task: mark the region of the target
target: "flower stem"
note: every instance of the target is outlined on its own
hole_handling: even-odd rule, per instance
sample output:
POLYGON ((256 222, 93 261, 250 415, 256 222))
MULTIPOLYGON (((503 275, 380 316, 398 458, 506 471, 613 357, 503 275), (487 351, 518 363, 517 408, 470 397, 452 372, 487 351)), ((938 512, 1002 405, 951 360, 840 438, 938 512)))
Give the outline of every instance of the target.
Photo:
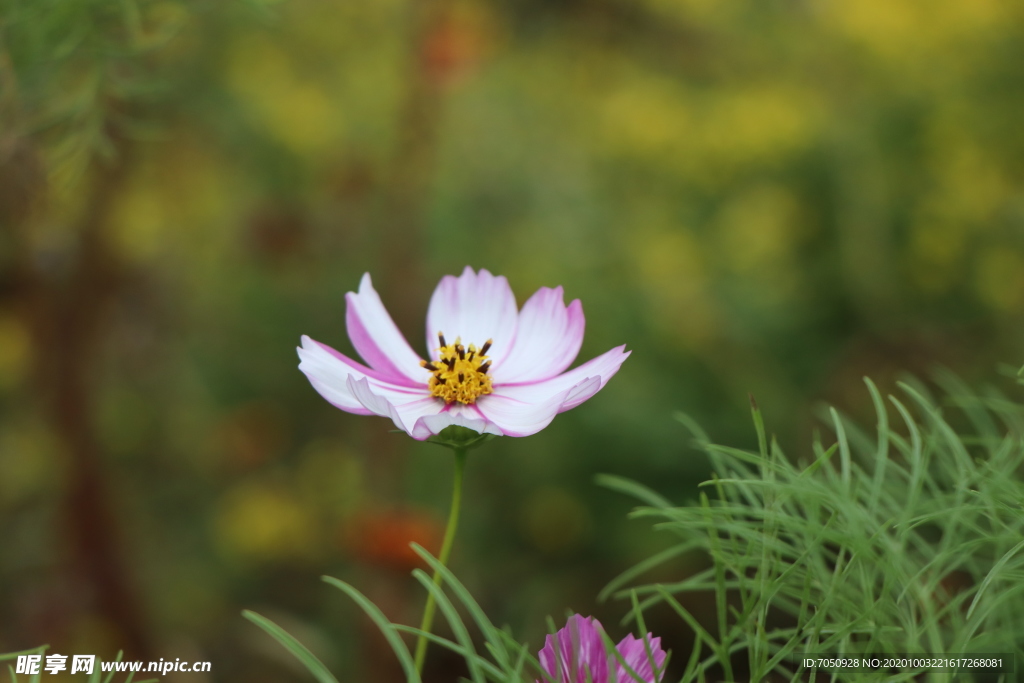
MULTIPOLYGON (((463 473, 465 465, 467 452, 467 448, 454 448, 455 464, 451 504, 445 533, 438 561, 446 567, 457 529, 459 513, 461 504, 463 473)), ((431 628, 436 606, 432 592, 427 598, 421 623, 420 630, 430 634, 431 628)), ((415 666, 418 674, 422 673, 428 642, 424 635, 420 635, 417 640, 415 655, 415 666)), ((435 586, 440 587, 443 581, 440 571, 434 571, 433 582, 435 586)))

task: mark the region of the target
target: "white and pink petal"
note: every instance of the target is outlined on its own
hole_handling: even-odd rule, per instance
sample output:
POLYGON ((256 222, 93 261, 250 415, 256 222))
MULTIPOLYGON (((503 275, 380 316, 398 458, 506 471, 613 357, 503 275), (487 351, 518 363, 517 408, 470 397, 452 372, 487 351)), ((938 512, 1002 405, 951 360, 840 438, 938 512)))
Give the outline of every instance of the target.
POLYGON ((424 440, 439 433, 448 426, 456 425, 465 427, 481 433, 503 434, 495 424, 489 422, 475 407, 458 404, 446 405, 442 400, 429 395, 409 400, 405 396, 392 394, 387 396, 380 392, 380 387, 372 384, 365 378, 350 377, 348 381, 349 390, 370 414, 391 418, 396 426, 418 440, 424 440))
POLYGON ((434 415, 444 409, 444 402, 430 395, 414 397, 394 396, 386 397, 379 387, 372 387, 367 380, 350 377, 348 383, 350 390, 357 400, 373 414, 390 418, 398 428, 413 436, 415 426, 418 420, 426 416, 434 415))
POLYGON ((458 337, 466 347, 473 343, 479 348, 489 339, 494 340, 489 354, 496 365, 509 353, 515 339, 518 314, 514 295, 505 277, 493 275, 484 268, 477 273, 467 266, 459 277, 444 276, 431 297, 427 315, 427 345, 432 359, 437 359, 438 333, 442 331, 448 343, 453 343, 458 337))
POLYGON ((482 414, 476 406, 455 403, 444 407, 442 411, 435 414, 422 416, 416 421, 410 434, 415 438, 422 440, 438 434, 448 426, 459 426, 468 428, 481 434, 503 435, 501 429, 482 414))
POLYGON ((617 372, 624 361, 630 354, 623 344, 561 375, 537 382, 495 385, 494 394, 518 400, 524 403, 545 403, 555 396, 565 396, 557 412, 563 412, 579 405, 597 393, 617 372))
POLYGON ((365 380, 375 393, 398 403, 403 403, 430 395, 427 386, 413 387, 392 382, 390 377, 363 365, 330 347, 302 335, 302 346, 297 349, 300 360, 299 369, 305 374, 317 392, 332 404, 344 411, 362 415, 375 414, 352 392, 349 382, 350 378, 357 380, 365 380))
POLYGON ((426 383, 430 373, 419 365, 420 358, 412 349, 393 321, 373 287, 370 276, 367 272, 362 276, 358 292, 349 292, 346 296, 346 324, 349 337, 355 349, 368 365, 395 383, 418 386, 426 383))
POLYGON ((512 398, 493 394, 480 397, 476 404, 478 410, 490 422, 496 425, 504 435, 518 437, 531 435, 545 428, 556 417, 568 391, 550 398, 543 402, 525 402, 512 398))
POLYGON ((575 359, 583 342, 585 323, 581 302, 577 299, 565 307, 562 287, 552 288, 543 287, 527 300, 519 314, 514 344, 506 357, 495 365, 492 373, 494 381, 504 383, 518 383, 548 379, 564 371, 575 359))

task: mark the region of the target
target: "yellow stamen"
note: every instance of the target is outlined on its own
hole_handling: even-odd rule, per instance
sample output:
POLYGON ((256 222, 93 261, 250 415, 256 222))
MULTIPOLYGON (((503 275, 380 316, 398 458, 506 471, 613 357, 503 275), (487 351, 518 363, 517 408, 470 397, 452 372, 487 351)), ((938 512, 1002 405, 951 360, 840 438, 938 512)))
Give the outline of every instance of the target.
POLYGON ((432 394, 450 404, 457 401, 463 404, 473 404, 479 396, 493 393, 491 378, 487 373, 491 365, 486 352, 490 347, 493 340, 489 340, 479 349, 471 343, 468 348, 461 345, 461 339, 457 338, 454 343, 447 344, 443 334, 439 332, 439 359, 433 362, 421 361, 420 365, 433 372, 428 384, 432 394))

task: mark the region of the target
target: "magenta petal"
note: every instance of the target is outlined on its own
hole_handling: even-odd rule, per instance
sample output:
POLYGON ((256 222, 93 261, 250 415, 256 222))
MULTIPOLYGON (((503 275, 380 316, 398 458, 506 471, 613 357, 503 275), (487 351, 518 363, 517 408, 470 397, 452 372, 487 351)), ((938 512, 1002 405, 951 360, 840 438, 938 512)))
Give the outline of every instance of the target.
POLYGON ((569 371, 555 377, 537 382, 509 385, 495 385, 494 394, 518 400, 524 403, 545 403, 554 397, 567 392, 564 400, 557 412, 563 412, 579 405, 591 397, 607 384, 610 378, 615 375, 621 365, 631 352, 624 351, 624 345, 615 348, 569 371), (597 386, 592 382, 595 377, 598 381, 597 386))
POLYGON ((544 648, 539 653, 540 665, 545 673, 556 683, 607 683, 609 671, 608 661, 609 657, 602 638, 600 623, 592 617, 585 618, 577 614, 569 618, 566 626, 553 635, 547 635, 544 648))
POLYGON ((554 289, 544 287, 537 291, 524 305, 520 313, 513 347, 509 353, 500 363, 496 362, 493 373, 494 381, 502 383, 519 383, 547 379, 564 371, 576 358, 584 337, 585 320, 580 301, 576 299, 566 308, 561 286, 554 289))
POLYGON ((437 359, 438 333, 443 332, 449 344, 459 337, 464 345, 475 344, 478 348, 489 339, 494 340, 489 354, 496 365, 508 354, 513 345, 518 315, 515 298, 505 277, 493 275, 484 268, 477 273, 467 266, 460 277, 445 276, 434 291, 429 305, 427 317, 427 346, 433 359, 437 359))
POLYGON ((349 292, 346 296, 346 326, 351 341, 357 352, 370 366, 390 379, 393 383, 420 386, 426 383, 430 373, 419 365, 420 358, 411 348, 400 332, 385 308, 377 292, 373 289, 370 276, 367 272, 361 279, 358 293, 349 292))
POLYGON ((626 663, 636 676, 616 661, 616 683, 637 683, 637 679, 646 683, 659 683, 664 675, 663 667, 667 655, 661 648, 661 638, 653 638, 649 632, 645 638, 650 650, 650 657, 643 640, 635 638, 632 634, 628 635, 618 644, 617 649, 626 663), (654 672, 656 668, 660 675, 656 678, 654 672))
POLYGON ((302 339, 302 346, 297 349, 301 361, 299 368, 307 377, 315 389, 327 400, 338 408, 347 412, 364 415, 373 414, 352 392, 348 383, 350 377, 359 380, 365 379, 372 390, 397 402, 402 403, 429 396, 426 386, 416 389, 391 382, 390 378, 349 358, 343 354, 304 335, 302 339))

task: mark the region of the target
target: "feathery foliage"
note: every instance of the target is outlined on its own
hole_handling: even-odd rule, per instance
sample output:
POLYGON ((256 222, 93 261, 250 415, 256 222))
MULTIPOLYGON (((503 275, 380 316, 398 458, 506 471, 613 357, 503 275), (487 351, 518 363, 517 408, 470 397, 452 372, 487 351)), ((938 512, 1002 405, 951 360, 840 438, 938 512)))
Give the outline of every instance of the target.
MULTIPOLYGON (((837 441, 827 448, 817 439, 814 444, 815 459, 804 467, 791 462, 767 435, 759 409, 752 407, 760 450, 751 452, 714 444, 688 417, 680 415, 714 466, 698 504, 676 507, 655 492, 628 480, 603 475, 599 483, 639 498, 645 505, 632 513, 682 538, 680 542, 614 579, 600 597, 630 598, 633 606, 623 621, 636 621, 644 633, 643 612, 660 603, 668 606, 697 634, 680 681, 727 680, 917 680, 922 671, 804 671, 799 656, 1001 654, 1020 657, 1024 649, 1024 407, 996 394, 975 396, 949 374, 940 377, 952 415, 928 397, 923 386, 901 385, 902 397, 888 396, 888 405, 872 382, 866 381, 878 416, 873 434, 829 410, 837 441), (623 588, 645 572, 693 550, 705 552, 712 562, 710 568, 674 582, 623 588), (703 623, 685 607, 686 595, 712 591, 717 606, 717 623, 703 623)), ((434 587, 424 571, 413 574, 436 598, 455 640, 429 634, 430 641, 465 657, 471 681, 526 682, 541 676, 534 648, 518 642, 506 631, 494 626, 458 579, 421 548, 416 551, 444 576, 446 591, 434 587), (468 614, 483 643, 478 646, 461 614, 468 614)), ((419 681, 400 633, 419 635, 418 629, 392 624, 357 589, 333 578, 324 579, 350 596, 381 628, 407 671, 409 681, 419 681)), ((322 681, 303 648, 276 635, 322 681)), ((928 680, 943 681, 962 674, 932 672, 928 680)), ((246 616, 274 635, 274 628, 248 612, 246 616)))
MULTIPOLYGON (((698 633, 695 648, 682 681, 698 680, 711 667, 721 667, 727 680, 736 680, 735 669, 744 670, 743 680, 801 677, 795 655, 855 656, 862 655, 1017 653, 1024 651, 1024 465, 1022 406, 997 395, 975 397, 951 375, 939 377, 956 415, 949 416, 918 387, 901 384, 902 397, 888 396, 888 406, 872 382, 866 381, 878 416, 874 435, 829 410, 837 441, 828 448, 815 441, 816 459, 804 468, 792 464, 766 435, 759 409, 752 407, 760 448, 755 454, 715 444, 690 420, 681 416, 713 463, 714 473, 695 506, 671 507, 655 494, 605 478, 606 484, 635 493, 648 505, 632 513, 684 538, 664 555, 613 582, 611 591, 674 554, 700 548, 712 558, 711 568, 672 584, 638 586, 642 609, 665 602, 698 633), (715 625, 701 624, 681 603, 680 595, 713 591, 718 611, 715 625), (964 420, 959 430, 951 424, 953 416, 964 420)), ((837 673, 833 680, 911 680, 916 673, 862 672, 837 673)), ((933 680, 948 680, 953 674, 933 674, 933 680)))

